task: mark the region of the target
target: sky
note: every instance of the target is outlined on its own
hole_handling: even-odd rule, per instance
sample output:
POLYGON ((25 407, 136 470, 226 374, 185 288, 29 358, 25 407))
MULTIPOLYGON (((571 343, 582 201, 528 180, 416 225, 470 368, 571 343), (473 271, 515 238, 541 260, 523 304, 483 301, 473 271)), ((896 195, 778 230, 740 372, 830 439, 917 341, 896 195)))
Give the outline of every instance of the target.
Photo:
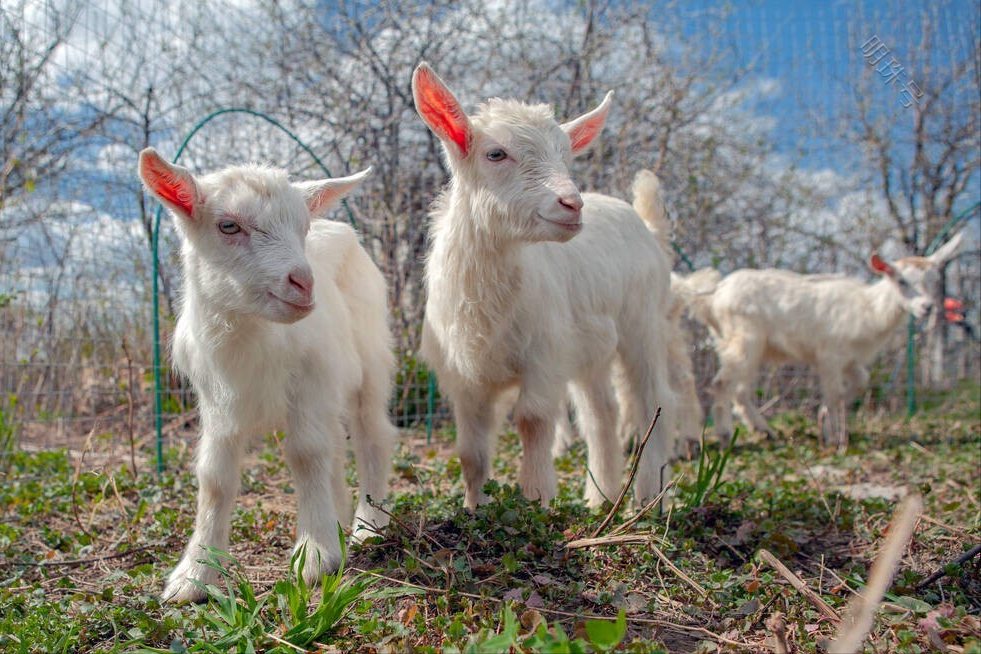
MULTIPOLYGON (((807 108, 827 116, 839 111, 848 100, 843 85, 853 79, 870 60, 862 50, 873 51, 876 37, 904 69, 899 76, 898 83, 890 87, 884 78, 877 100, 881 102, 883 111, 898 114, 895 119, 902 120, 913 112, 896 111, 913 96, 901 92, 900 85, 909 81, 916 83, 920 73, 902 64, 912 59, 908 49, 923 17, 924 3, 874 0, 835 0, 828 3, 810 0, 757 0, 732 3, 725 30, 732 40, 737 65, 752 64, 754 74, 775 80, 778 91, 758 104, 761 113, 772 115, 778 125, 774 131, 780 147, 786 150, 800 147, 800 130, 807 108)), ((963 59, 971 49, 972 25, 976 33, 977 0, 931 3, 939 16, 939 33, 931 55, 941 59, 963 59)), ((711 0, 696 0, 685 5, 691 16, 688 26, 688 38, 699 39, 703 33, 705 20, 698 16, 730 4, 711 0)), ((819 135, 810 134, 805 143, 810 146, 811 165, 836 165, 833 152, 827 152, 819 135)))

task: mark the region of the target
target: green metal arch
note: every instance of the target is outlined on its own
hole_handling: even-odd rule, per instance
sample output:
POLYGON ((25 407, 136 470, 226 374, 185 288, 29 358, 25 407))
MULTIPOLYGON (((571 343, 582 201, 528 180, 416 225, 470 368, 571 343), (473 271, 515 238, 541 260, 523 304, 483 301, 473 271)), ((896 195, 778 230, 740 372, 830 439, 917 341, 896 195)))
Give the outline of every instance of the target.
MULTIPOLYGON (((162 404, 161 358, 159 300, 159 234, 162 211, 162 206, 158 204, 155 215, 151 243, 153 259, 153 318, 154 340, 153 365, 154 369, 156 453, 158 477, 163 471, 162 404)), ((214 111, 203 118, 194 126, 182 142, 171 162, 176 164, 191 140, 202 128, 216 118, 228 114, 245 114, 262 119, 280 130, 288 136, 305 151, 328 177, 332 177, 330 171, 316 154, 301 139, 275 119, 261 112, 246 108, 232 107, 214 111)), ((346 200, 341 201, 348 215, 349 222, 357 228, 353 214, 346 200)))

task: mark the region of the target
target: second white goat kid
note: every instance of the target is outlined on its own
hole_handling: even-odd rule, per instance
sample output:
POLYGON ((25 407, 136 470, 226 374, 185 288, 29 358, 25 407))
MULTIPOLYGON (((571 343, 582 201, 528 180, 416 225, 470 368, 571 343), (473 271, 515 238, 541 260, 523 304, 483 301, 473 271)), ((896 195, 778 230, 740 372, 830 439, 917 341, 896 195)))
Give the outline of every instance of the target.
POLYGON ((669 300, 669 261, 629 203, 607 196, 580 192, 569 173, 572 157, 585 151, 604 124, 611 96, 596 109, 560 126, 548 106, 492 98, 469 117, 453 94, 425 63, 413 75, 413 91, 418 114, 441 141, 452 178, 433 206, 431 230, 432 246, 426 266, 427 301, 421 348, 422 357, 435 369, 441 387, 452 404, 457 427, 457 441, 468 508, 487 500, 481 489, 490 476, 496 435, 509 389, 518 388, 513 413, 523 450, 518 479, 524 495, 547 505, 556 495, 557 485, 551 453, 555 421, 569 382, 588 449, 587 502, 593 506, 618 495, 624 466, 615 428, 618 410, 611 382, 611 366, 618 359, 636 397, 634 423, 644 430, 659 406, 663 416, 644 453, 634 487, 637 499, 652 498, 659 490, 661 467, 668 461, 665 426, 672 426, 673 399, 667 379, 664 316, 669 300))
POLYGON ((232 167, 201 177, 167 162, 149 147, 140 154, 139 173, 148 190, 173 213, 182 238, 183 292, 173 344, 173 359, 178 370, 188 377, 198 396, 202 428, 196 454, 198 504, 194 531, 182 558, 169 578, 163 597, 173 602, 204 600, 203 584, 217 582, 217 573, 202 562, 205 546, 227 551, 231 511, 239 488, 241 459, 249 443, 264 433, 284 429, 283 449, 295 479, 298 511, 295 548, 307 548, 303 577, 312 584, 341 563, 338 521, 347 519, 348 495, 344 472, 346 430, 355 451, 360 488, 352 538, 359 540, 387 522, 387 516, 369 503, 385 500, 395 431, 387 415, 393 360, 388 326, 386 283, 348 225, 321 219, 330 205, 358 185, 369 171, 342 178, 291 184, 285 171, 256 165, 232 167))

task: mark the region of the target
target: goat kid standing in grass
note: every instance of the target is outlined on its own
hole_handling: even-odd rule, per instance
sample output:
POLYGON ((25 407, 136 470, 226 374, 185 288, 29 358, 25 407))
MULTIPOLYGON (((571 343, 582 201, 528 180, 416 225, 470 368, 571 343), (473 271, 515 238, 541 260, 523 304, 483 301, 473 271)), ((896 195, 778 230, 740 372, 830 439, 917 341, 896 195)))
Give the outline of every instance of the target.
POLYGON ((873 253, 868 264, 882 279, 870 285, 858 279, 837 275, 803 275, 777 269, 735 271, 720 281, 713 292, 693 295, 689 309, 694 317, 708 327, 714 339, 720 368, 711 386, 714 397, 712 412, 716 433, 727 443, 733 434, 731 403, 748 427, 770 434, 769 427, 752 400, 753 391, 761 364, 803 363, 817 367, 822 397, 819 420, 823 442, 836 444, 843 451, 848 445, 846 402, 869 383, 868 365, 910 313, 919 320, 934 307, 933 294, 939 282, 939 269, 956 255, 964 233, 959 233, 930 257, 906 257, 890 264, 873 253))
POLYGON ((163 597, 173 602, 204 600, 203 584, 217 582, 217 572, 202 563, 205 546, 227 551, 231 510, 239 487, 242 456, 249 442, 265 433, 285 428, 283 447, 296 484, 298 517, 296 548, 307 548, 303 577, 312 584, 341 563, 338 521, 347 517, 348 491, 345 482, 345 425, 355 451, 360 488, 352 538, 360 540, 388 521, 386 515, 368 503, 385 499, 395 431, 387 416, 391 375, 394 364, 387 321, 386 283, 348 225, 323 219, 328 207, 359 184, 369 171, 342 178, 290 184, 285 171, 256 165, 231 167, 200 178, 164 160, 149 147, 140 154, 139 173, 148 190, 174 214, 182 239, 183 291, 173 345, 173 358, 178 370, 189 378, 198 396, 202 428, 196 455, 198 504, 194 531, 183 556, 169 578, 163 597))
POLYGON ((411 80, 417 112, 442 143, 452 178, 432 208, 432 247, 426 263, 427 301, 420 354, 435 369, 441 388, 453 406, 467 508, 487 500, 482 488, 490 475, 496 437, 509 389, 519 389, 513 413, 523 450, 518 479, 524 495, 547 506, 558 492, 551 452, 556 417, 570 381, 588 453, 585 497, 590 507, 617 497, 624 469, 616 428, 618 410, 611 382, 611 366, 618 359, 633 395, 631 423, 643 431, 659 406, 663 413, 640 464, 633 491, 640 501, 658 493, 662 468, 668 461, 667 446, 674 402, 667 379, 665 311, 669 302, 669 261, 630 204, 601 194, 581 194, 569 174, 572 157, 585 151, 605 123, 611 95, 595 110, 560 126, 548 106, 492 98, 469 117, 451 92, 426 64, 420 64, 411 80))

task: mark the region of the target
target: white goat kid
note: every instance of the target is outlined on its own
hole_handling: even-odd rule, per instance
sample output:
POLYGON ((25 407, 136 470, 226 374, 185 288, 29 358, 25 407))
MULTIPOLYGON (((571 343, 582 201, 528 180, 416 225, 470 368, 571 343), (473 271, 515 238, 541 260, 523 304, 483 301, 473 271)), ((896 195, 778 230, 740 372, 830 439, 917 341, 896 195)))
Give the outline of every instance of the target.
MULTIPOLYGON (((569 382, 589 452, 585 500, 594 506, 617 495, 624 470, 615 428, 617 409, 609 373, 617 357, 636 397, 633 424, 647 426, 657 407, 663 408, 658 433, 671 423, 672 396, 667 382, 663 311, 668 301, 669 263, 652 235, 627 202, 597 194, 581 194, 569 174, 572 157, 584 151, 603 127, 610 101, 609 94, 599 108, 560 126, 547 106, 493 98, 469 117, 451 92, 426 64, 419 65, 413 77, 413 91, 418 114, 441 141, 452 178, 434 205, 426 276, 428 295, 421 347, 422 357, 434 368, 454 410, 467 507, 487 500, 481 489, 490 475, 496 434, 508 389, 518 389, 513 413, 523 448, 518 480, 525 496, 548 505, 557 491, 551 448, 556 417, 569 382)), ((647 447, 633 488, 639 500, 658 493, 660 469, 667 461, 664 434, 656 433, 647 447)))
POLYGON ((882 279, 870 285, 858 279, 837 275, 802 275, 776 269, 735 271, 720 281, 713 294, 695 296, 691 313, 713 333, 720 368, 711 386, 714 396, 712 413, 716 432, 726 442, 732 437, 733 427, 730 402, 748 425, 760 431, 769 433, 768 425, 752 401, 752 393, 760 365, 796 362, 816 366, 821 385, 822 405, 819 414, 823 442, 835 442, 839 448, 847 447, 847 400, 869 382, 867 365, 884 346, 909 313, 919 319, 933 307, 932 295, 939 279, 938 269, 957 252, 961 239, 960 233, 931 257, 908 257, 889 264, 873 253, 868 264, 882 279))
POLYGON ((352 538, 359 540, 386 523, 386 515, 368 503, 385 499, 395 431, 387 414, 393 357, 390 345, 385 281, 348 225, 319 219, 331 204, 358 185, 369 171, 343 178, 291 184, 284 171, 260 166, 238 166, 200 177, 163 160, 153 149, 142 151, 138 171, 148 190, 174 214, 182 238, 183 294, 173 345, 173 361, 197 391, 202 427, 197 453, 198 503, 194 532, 164 591, 164 598, 174 602, 203 600, 205 593, 199 584, 216 582, 216 572, 202 563, 204 545, 227 551, 230 516, 239 487, 241 460, 249 442, 264 433, 285 428, 283 448, 296 482, 298 512, 296 548, 307 547, 303 577, 311 584, 340 564, 341 552, 337 520, 346 519, 349 502, 344 470, 346 425, 355 451, 360 488, 352 538))

